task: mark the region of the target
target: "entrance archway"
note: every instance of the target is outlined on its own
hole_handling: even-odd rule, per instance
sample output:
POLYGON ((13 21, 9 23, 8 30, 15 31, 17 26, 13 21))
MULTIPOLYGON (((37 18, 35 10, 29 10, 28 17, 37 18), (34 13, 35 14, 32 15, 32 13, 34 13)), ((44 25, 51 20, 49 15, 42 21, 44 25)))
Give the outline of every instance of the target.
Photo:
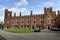
POLYGON ((9 26, 7 26, 7 29, 9 29, 9 26))
POLYGON ((50 30, 50 26, 48 26, 48 30, 50 30))
POLYGON ((31 28, 34 29, 34 26, 31 28))

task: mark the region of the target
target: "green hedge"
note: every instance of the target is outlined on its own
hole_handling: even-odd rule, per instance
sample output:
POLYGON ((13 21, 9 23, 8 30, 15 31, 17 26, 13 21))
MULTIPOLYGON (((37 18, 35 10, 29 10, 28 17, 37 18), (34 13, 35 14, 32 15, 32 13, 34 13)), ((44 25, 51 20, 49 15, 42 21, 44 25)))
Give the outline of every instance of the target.
POLYGON ((25 29, 4 29, 4 31, 15 33, 30 33, 35 31, 33 30, 29 29, 31 30, 25 29))

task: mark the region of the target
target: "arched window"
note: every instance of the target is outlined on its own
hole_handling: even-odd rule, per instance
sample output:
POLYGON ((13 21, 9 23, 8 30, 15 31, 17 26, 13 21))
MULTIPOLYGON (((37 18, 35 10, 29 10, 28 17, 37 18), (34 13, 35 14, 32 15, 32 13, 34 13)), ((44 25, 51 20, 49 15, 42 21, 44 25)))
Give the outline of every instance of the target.
POLYGON ((23 25, 20 26, 23 28, 23 25))
POLYGON ((34 29, 34 26, 32 26, 32 29, 34 29))

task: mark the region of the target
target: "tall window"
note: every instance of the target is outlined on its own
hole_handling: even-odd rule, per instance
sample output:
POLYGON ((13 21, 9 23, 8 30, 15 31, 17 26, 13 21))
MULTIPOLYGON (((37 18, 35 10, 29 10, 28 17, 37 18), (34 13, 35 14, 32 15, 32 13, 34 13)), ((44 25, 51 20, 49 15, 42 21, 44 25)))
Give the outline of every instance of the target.
POLYGON ((35 25, 35 20, 34 23, 35 25))
POLYGON ((26 24, 24 27, 26 28, 26 24))
POLYGON ((26 22, 29 24, 29 21, 26 22))
POLYGON ((10 16, 10 14, 7 15, 10 16))
POLYGON ((48 17, 49 19, 49 16, 48 17))
POLYGON ((23 25, 20 26, 23 28, 23 25))
POLYGON ((23 24, 23 21, 22 22, 23 24))
POLYGON ((47 20, 50 20, 49 14, 47 17, 47 20))
POLYGON ((43 22, 44 21, 41 21, 41 25, 43 22))
POLYGON ((43 17, 41 17, 40 20, 43 21, 43 17))
POLYGON ((17 23, 18 25, 18 22, 17 23))
POLYGON ((13 25, 13 22, 12 23, 13 25))
POLYGON ((49 20, 48 21, 49 23, 49 20))
POLYGON ((18 19, 15 20, 18 21, 18 19))
POLYGON ((29 28, 29 24, 27 27, 29 28))

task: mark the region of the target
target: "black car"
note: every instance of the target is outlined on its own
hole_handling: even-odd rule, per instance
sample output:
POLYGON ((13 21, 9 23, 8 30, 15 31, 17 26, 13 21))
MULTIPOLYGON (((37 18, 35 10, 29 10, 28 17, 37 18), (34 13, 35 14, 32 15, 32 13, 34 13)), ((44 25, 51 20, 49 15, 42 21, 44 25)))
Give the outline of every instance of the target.
POLYGON ((51 28, 51 31, 59 31, 59 28, 55 27, 51 28))
POLYGON ((34 28, 34 32, 40 32, 42 30, 39 28, 34 28))

